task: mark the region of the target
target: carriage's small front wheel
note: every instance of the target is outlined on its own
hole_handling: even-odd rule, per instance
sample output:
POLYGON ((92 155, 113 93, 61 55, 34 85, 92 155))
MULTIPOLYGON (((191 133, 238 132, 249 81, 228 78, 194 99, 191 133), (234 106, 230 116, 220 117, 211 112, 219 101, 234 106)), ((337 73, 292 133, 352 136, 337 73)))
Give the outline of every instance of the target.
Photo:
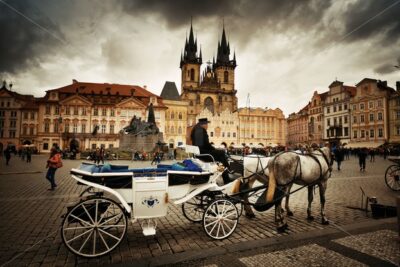
POLYGON ((236 228, 239 218, 239 214, 235 204, 230 201, 226 199, 220 199, 212 201, 206 209, 203 216, 203 226, 204 230, 209 237, 220 240, 229 237, 233 233, 236 228))
POLYGON ((62 224, 61 233, 63 241, 67 248, 72 252, 77 255, 85 257, 97 257, 108 253, 117 247, 124 237, 127 229, 127 218, 122 207, 117 203, 110 199, 100 197, 96 197, 80 202, 69 210, 64 219, 62 224))
POLYGON ((398 165, 392 165, 387 168, 385 175, 385 181, 388 187, 393 190, 396 191, 400 191, 400 166, 398 165))

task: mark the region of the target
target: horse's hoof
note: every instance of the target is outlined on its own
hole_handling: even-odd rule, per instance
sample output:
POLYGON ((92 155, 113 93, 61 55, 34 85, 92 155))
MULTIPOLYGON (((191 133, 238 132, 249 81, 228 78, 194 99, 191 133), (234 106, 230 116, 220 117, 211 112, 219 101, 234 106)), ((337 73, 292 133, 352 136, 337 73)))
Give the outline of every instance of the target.
POLYGON ((294 215, 292 211, 288 211, 287 214, 287 216, 293 216, 294 215))
POLYGON ((314 219, 314 217, 312 216, 308 216, 307 219, 307 221, 313 221, 314 219))
POLYGON ((283 233, 287 230, 288 226, 289 225, 285 224, 279 227, 277 227, 277 232, 279 233, 283 233))
POLYGON ((322 222, 323 225, 329 225, 329 223, 330 225, 329 220, 323 219, 322 222))
POLYGON ((252 219, 256 217, 255 214, 245 214, 245 215, 248 219, 252 219))

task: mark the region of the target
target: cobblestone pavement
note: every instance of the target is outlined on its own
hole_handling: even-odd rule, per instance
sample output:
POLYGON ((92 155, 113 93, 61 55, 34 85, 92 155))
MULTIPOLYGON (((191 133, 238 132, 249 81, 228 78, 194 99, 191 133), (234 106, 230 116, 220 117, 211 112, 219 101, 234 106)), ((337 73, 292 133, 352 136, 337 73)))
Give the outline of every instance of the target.
MULTIPOLYGON (((253 241, 283 237, 325 229, 336 229, 336 227, 358 222, 373 221, 360 210, 347 208, 347 206, 359 207, 361 203, 360 185, 368 195, 376 197, 381 204, 395 205, 395 198, 399 194, 388 189, 384 181, 384 173, 390 162, 377 157, 374 163, 367 162, 367 172, 360 172, 355 158, 343 162, 341 171, 334 171, 328 183, 326 209, 326 214, 332 223, 326 226, 320 224, 319 207, 319 197, 315 198, 313 208, 315 219, 312 223, 306 221, 307 190, 302 190, 291 196, 291 207, 295 215, 288 218, 289 230, 281 234, 276 231, 273 218, 273 210, 261 213, 256 213, 257 217, 251 220, 241 217, 236 231, 227 240, 215 241, 207 237, 200 224, 193 224, 186 220, 182 214, 180 206, 171 205, 168 216, 159 219, 157 234, 151 237, 143 237, 139 223, 129 225, 127 236, 115 251, 110 254, 96 259, 79 258, 69 252, 63 244, 60 235, 61 216, 66 213, 66 206, 77 201, 79 193, 85 188, 76 184, 69 174, 70 169, 79 165, 79 161, 64 160, 64 167, 56 172, 57 190, 48 192, 49 184, 45 177, 45 155, 32 157, 32 163, 28 164, 15 157, 11 158, 11 166, 5 166, 4 158, 0 158, 0 203, 2 210, 0 217, 0 264, 11 266, 51 266, 104 265, 134 262, 138 260, 154 259, 159 257, 182 255, 181 252, 199 254, 205 249, 218 249, 225 246, 242 245, 249 241, 253 241)), ((149 166, 149 162, 114 161, 114 163, 123 164, 129 163, 132 167, 149 166)), ((346 247, 346 239, 338 240, 338 245, 346 247)), ((299 249, 297 253, 303 253, 310 248, 299 249)), ((321 249, 318 244, 310 249, 321 249)))

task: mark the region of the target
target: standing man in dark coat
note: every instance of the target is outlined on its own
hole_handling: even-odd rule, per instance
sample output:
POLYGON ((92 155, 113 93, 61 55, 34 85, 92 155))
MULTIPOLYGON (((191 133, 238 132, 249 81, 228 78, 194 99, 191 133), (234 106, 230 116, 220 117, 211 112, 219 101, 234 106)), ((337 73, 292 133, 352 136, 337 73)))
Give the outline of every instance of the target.
MULTIPOLYGON (((201 154, 210 154, 214 157, 215 161, 221 162, 227 169, 229 166, 226 156, 225 152, 222 150, 217 150, 210 144, 209 139, 207 132, 208 125, 209 121, 205 118, 201 118, 198 122, 194 127, 191 133, 191 141, 194 146, 198 146, 201 154)), ((227 170, 222 175, 225 184, 229 183, 230 179, 227 170)))

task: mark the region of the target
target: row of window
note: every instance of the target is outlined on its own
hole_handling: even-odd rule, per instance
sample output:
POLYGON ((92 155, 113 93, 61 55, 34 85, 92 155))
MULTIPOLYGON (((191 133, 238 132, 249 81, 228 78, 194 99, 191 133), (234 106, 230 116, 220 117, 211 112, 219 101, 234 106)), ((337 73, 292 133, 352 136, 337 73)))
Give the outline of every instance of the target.
MULTIPOLYGON (((11 138, 15 138, 16 136, 16 130, 9 130, 9 134, 8 137, 11 138)), ((4 138, 5 137, 4 134, 4 130, 1 129, 0 132, 0 138, 4 138)))
POLYGON ((349 128, 347 127, 343 127, 345 128, 333 128, 327 129, 327 136, 328 138, 333 137, 337 137, 348 136, 349 134, 349 128))
MULTIPOLYGON (((79 129, 79 125, 75 123, 71 125, 69 123, 65 123, 64 126, 64 132, 67 133, 71 132, 74 133, 87 133, 86 126, 86 124, 81 124, 80 127, 80 132, 79 129)), ((107 126, 108 125, 103 124, 99 126, 99 131, 104 134, 107 133, 107 126)), ((44 129, 43 129, 45 133, 50 133, 50 123, 45 121, 44 125, 44 129)), ((59 131, 59 126, 58 122, 55 122, 53 128, 53 133, 58 133, 59 131)), ((108 133, 113 134, 115 133, 115 125, 111 124, 110 126, 109 124, 109 131, 108 133)), ((93 129, 95 126, 94 124, 93 129)))
MULTIPOLYGON (((358 116, 353 116, 353 123, 365 123, 366 121, 364 113, 359 116, 359 122, 358 120, 358 116)), ((383 115, 380 111, 377 115, 376 121, 383 121, 383 115)), ((375 120, 375 115, 374 113, 370 113, 369 116, 369 122, 374 122, 375 120)))
MULTIPOLYGON (((225 137, 225 133, 227 138, 229 138, 231 137, 231 133, 230 132, 224 133, 226 132, 222 132, 222 137, 225 137)), ((232 135, 233 138, 236 138, 236 132, 233 132, 232 135)), ((214 137, 214 132, 210 132, 210 136, 213 137, 214 137)), ((253 139, 253 136, 252 137, 253 139)))
MULTIPOLYGON (((72 106, 65 106, 65 115, 79 115, 86 116, 87 114, 87 109, 86 107, 72 106)), ((107 116, 108 114, 111 116, 115 116, 115 109, 111 108, 109 112, 107 108, 102 108, 100 109, 94 106, 93 111, 93 116, 99 116, 100 113, 102 117, 103 116, 107 116)), ((46 105, 45 110, 45 114, 47 115, 51 115, 52 106, 50 105, 46 105)), ((60 113, 60 107, 55 105, 54 110, 54 115, 59 115, 60 113)))
MULTIPOLYGON (((383 103, 381 99, 376 101, 376 104, 375 103, 375 101, 369 101, 368 104, 369 109, 373 109, 375 106, 376 105, 377 107, 383 107, 383 103)), ((359 106, 359 110, 364 110, 365 108, 365 103, 360 103, 358 106, 359 106)), ((357 110, 357 104, 353 104, 352 109, 354 111, 356 111, 357 110)))
MULTIPOLYGON (((17 117, 17 111, 10 111, 10 117, 15 118, 17 117)), ((6 115, 6 111, 4 110, 0 110, 0 117, 5 117, 6 115)))
MULTIPOLYGON (((375 137, 375 130, 373 129, 369 129, 371 130, 359 130, 361 131, 355 130, 353 132, 353 138, 358 138, 358 133, 360 137, 360 138, 364 138, 368 137, 373 138, 375 137)), ((383 137, 383 128, 379 128, 378 131, 378 137, 381 138, 383 137)))
MULTIPOLYGON (((175 132, 175 127, 173 126, 170 127, 166 126, 165 128, 165 132, 167 133, 174 134, 175 132)), ((177 130, 177 134, 182 134, 183 130, 182 132, 182 127, 179 126, 177 130)))
POLYGON ((170 115, 168 111, 166 115, 167 119, 169 116, 171 120, 172 118, 172 120, 175 119, 176 115, 178 119, 180 120, 184 119, 183 118, 182 112, 179 112, 179 115, 177 112, 176 114, 173 112, 170 113, 170 115))
POLYGON ((11 103, 8 101, 6 102, 2 101, 1 103, 1 107, 10 107, 11 103))
MULTIPOLYGON (((344 111, 347 110, 348 107, 347 104, 342 105, 340 104, 338 105, 333 106, 333 113, 344 110, 344 111), (343 110, 342 108, 343 106, 343 110)), ((331 107, 326 107, 326 112, 328 115, 331 111, 331 109, 330 109, 331 107)))
POLYGON ((23 117, 26 121, 28 118, 32 120, 35 119, 35 112, 25 112, 23 113, 23 117))

